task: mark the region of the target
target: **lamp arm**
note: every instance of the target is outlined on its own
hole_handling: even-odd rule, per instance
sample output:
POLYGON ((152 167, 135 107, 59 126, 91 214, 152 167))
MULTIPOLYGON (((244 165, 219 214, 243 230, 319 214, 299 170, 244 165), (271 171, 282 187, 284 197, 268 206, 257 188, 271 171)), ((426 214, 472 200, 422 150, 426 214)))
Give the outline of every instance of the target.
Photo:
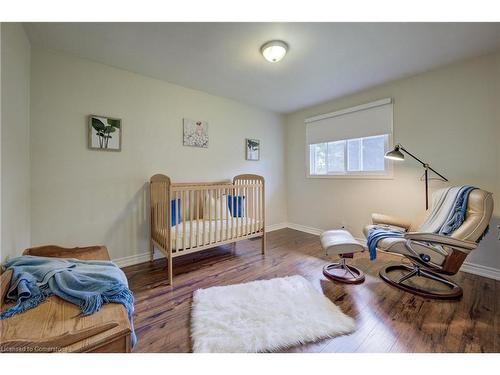
POLYGON ((424 162, 417 157, 413 154, 407 150, 400 144, 398 144, 399 149, 403 151, 417 161, 422 164, 423 167, 428 169, 432 171, 446 182, 448 181, 448 179, 434 169, 427 163, 424 162))

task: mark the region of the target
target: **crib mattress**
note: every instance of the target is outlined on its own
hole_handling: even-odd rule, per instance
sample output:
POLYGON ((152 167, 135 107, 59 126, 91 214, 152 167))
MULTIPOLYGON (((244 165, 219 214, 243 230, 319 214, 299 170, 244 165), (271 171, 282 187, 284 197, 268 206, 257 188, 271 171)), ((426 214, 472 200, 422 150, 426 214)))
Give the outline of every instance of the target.
MULTIPOLYGON (((184 221, 170 228, 171 245, 173 250, 188 248, 206 245, 215 242, 220 242, 228 240, 232 238, 250 234, 261 230, 262 226, 259 220, 244 217, 242 218, 232 218, 220 220, 201 220, 184 221), (177 231, 177 239, 175 237, 177 231), (221 226, 222 228, 222 236, 221 233, 221 226)), ((164 240, 167 228, 157 229, 155 234, 164 240)))

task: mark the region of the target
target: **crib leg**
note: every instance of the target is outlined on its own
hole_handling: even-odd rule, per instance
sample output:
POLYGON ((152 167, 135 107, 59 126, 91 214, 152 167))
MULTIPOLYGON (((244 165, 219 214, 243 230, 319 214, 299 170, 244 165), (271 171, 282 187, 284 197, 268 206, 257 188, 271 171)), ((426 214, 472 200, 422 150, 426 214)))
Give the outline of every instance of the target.
POLYGON ((152 262, 154 258, 154 246, 153 241, 150 241, 150 262, 152 262))
POLYGON ((262 254, 265 255, 266 253, 266 234, 264 230, 262 237, 262 254))
POLYGON ((172 286, 173 286, 173 262, 171 254, 169 257, 168 255, 168 271, 169 285, 172 286))

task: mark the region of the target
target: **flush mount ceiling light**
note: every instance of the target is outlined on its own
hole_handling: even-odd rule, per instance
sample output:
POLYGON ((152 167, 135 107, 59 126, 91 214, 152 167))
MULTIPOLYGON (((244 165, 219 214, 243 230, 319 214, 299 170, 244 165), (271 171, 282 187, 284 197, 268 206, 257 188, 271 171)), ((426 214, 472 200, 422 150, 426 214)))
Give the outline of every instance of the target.
POLYGON ((273 40, 264 44, 261 48, 261 52, 265 59, 270 62, 273 63, 280 61, 286 54, 289 46, 285 42, 277 40, 273 40))

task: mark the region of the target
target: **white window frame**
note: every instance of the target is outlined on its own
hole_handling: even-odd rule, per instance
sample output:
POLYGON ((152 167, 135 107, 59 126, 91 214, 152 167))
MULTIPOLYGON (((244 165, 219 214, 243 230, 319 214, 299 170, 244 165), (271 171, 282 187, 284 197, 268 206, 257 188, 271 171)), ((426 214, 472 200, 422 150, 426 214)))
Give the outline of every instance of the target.
MULTIPOLYGON (((347 138, 344 147, 344 168, 345 172, 338 172, 321 175, 311 174, 310 155, 310 145, 306 140, 305 149, 305 161, 306 177, 314 179, 374 179, 394 179, 393 168, 393 164, 390 160, 385 159, 385 171, 348 171, 347 168, 348 159, 347 152, 347 138)), ((306 123, 326 118, 338 116, 367 109, 386 104, 392 104, 393 102, 392 98, 387 98, 341 110, 308 118, 305 121, 306 123)), ((394 112, 391 117, 390 132, 386 140, 385 149, 386 151, 390 150, 393 144, 393 124, 394 112)), ((372 136, 365 137, 351 138, 353 139, 368 138, 372 136)), ((320 143, 328 143, 326 142, 317 142, 320 143)))

